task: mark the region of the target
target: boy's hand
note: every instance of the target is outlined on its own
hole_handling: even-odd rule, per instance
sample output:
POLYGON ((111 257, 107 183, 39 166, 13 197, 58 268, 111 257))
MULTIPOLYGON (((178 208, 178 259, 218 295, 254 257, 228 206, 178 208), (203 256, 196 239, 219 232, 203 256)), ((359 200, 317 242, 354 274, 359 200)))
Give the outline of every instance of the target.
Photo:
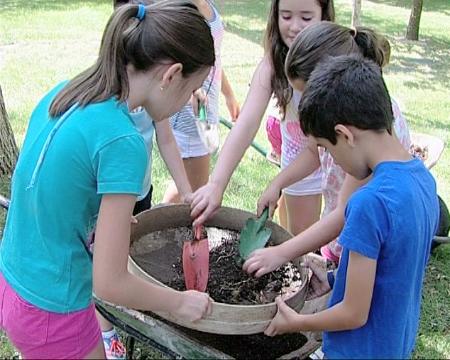
POLYGON ((240 112, 240 106, 234 96, 230 96, 226 97, 226 105, 228 109, 232 122, 235 122, 239 116, 240 112))
POLYGON ((285 263, 290 260, 284 256, 280 254, 280 249, 276 246, 272 246, 267 248, 255 250, 243 264, 243 270, 250 274, 254 274, 254 276, 258 278, 265 274, 275 270, 285 263))
POLYGON ((221 205, 222 201, 223 193, 217 184, 209 182, 197 190, 193 195, 191 205, 191 217, 194 219, 193 226, 201 225, 217 211, 221 205))
POLYGON ((279 199, 281 194, 281 189, 277 186, 275 184, 271 183, 266 189, 260 197, 257 204, 257 216, 260 216, 263 211, 266 207, 269 207, 269 218, 271 219, 273 216, 276 208, 277 208, 279 199))
POLYGON ((210 314, 212 310, 212 300, 208 294, 192 290, 182 292, 182 301, 180 306, 174 311, 174 315, 179 318, 185 320, 193 322, 197 321, 206 316, 210 314))
POLYGON ((311 253, 305 256, 305 260, 301 265, 308 267, 312 270, 312 276, 310 280, 310 286, 308 290, 307 297, 307 301, 321 296, 325 294, 331 290, 327 277, 327 271, 326 262, 325 258, 315 254, 311 253))
POLYGON ((277 306, 277 313, 268 326, 264 332, 265 335, 273 337, 273 336, 293 332, 301 331, 301 328, 297 328, 299 325, 298 318, 299 320, 300 316, 296 311, 292 309, 284 302, 280 296, 275 299, 277 306))

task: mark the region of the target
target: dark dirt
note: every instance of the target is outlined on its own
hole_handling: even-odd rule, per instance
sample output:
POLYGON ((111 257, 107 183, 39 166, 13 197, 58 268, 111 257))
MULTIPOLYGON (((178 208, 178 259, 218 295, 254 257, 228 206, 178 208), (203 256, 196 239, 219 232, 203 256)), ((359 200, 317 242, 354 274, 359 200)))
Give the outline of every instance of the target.
POLYGON ((255 360, 266 359, 274 359, 287 354, 300 348, 308 341, 304 335, 296 333, 272 337, 268 337, 263 334, 247 335, 219 335, 207 334, 206 340, 204 334, 202 339, 209 345, 237 359, 251 359, 255 360))
POLYGON ((416 144, 411 144, 409 151, 411 155, 412 155, 422 160, 422 161, 426 161, 428 158, 428 146, 426 146, 422 147, 416 144))
MULTIPOLYGON (((210 275, 207 291, 215 301, 230 304, 260 304, 273 302, 274 298, 282 292, 294 291, 300 287, 300 274, 297 268, 291 263, 277 271, 267 274, 259 279, 248 276, 237 263, 239 232, 215 228, 207 228, 208 238, 210 249, 210 275)), ((187 227, 170 229, 149 234, 132 244, 130 251, 132 257, 142 269, 162 282, 178 290, 185 290, 184 278, 182 272, 182 252, 183 240, 193 238, 193 231, 187 227)), ((274 359, 300 348, 307 343, 307 338, 301 334, 290 334, 278 336, 271 338, 262 334, 248 335, 231 335, 211 334, 190 329, 171 323, 171 326, 178 328, 188 336, 225 353, 236 359, 274 359)), ((155 314, 148 313, 152 316, 158 318, 155 314)))
MULTIPOLYGON (((210 270, 207 291, 215 301, 230 304, 238 304, 245 305, 264 304, 273 302, 276 296, 283 294, 290 294, 300 287, 300 274, 297 268, 291 263, 287 264, 275 271, 258 278, 249 275, 242 270, 242 264, 239 260, 238 240, 239 233, 230 231, 232 237, 222 238, 221 244, 211 249, 209 266, 210 270)), ((171 287, 178 290, 185 290, 184 276, 183 274, 181 257, 178 257, 172 265, 176 274, 167 284, 171 287)))
POLYGON ((146 314, 166 323, 170 323, 170 325, 179 330, 190 338, 199 342, 203 345, 207 345, 228 355, 236 359, 249 360, 256 360, 275 359, 288 354, 301 348, 307 343, 308 339, 301 333, 286 334, 273 337, 268 337, 263 334, 243 335, 228 335, 207 333, 186 328, 168 321, 150 312, 143 312, 146 314))
MULTIPOLYGON (((239 232, 230 230, 208 227, 207 232, 210 251, 209 268, 209 278, 207 291, 215 301, 230 304, 250 305, 271 303, 280 293, 287 298, 301 287, 300 273, 295 265, 289 263, 276 271, 265 275, 258 279, 248 275, 243 270, 237 260, 239 232)), ((178 227, 150 233, 133 243, 130 249, 131 256, 141 268, 149 274, 170 287, 181 291, 185 290, 184 276, 182 269, 182 248, 184 240, 193 238, 192 229, 187 227, 178 227)))

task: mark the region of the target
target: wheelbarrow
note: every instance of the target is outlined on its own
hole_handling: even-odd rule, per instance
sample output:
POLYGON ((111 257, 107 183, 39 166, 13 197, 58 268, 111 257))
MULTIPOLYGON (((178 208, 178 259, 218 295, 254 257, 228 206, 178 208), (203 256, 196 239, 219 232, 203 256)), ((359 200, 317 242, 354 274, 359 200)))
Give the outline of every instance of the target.
MULTIPOLYGON (((308 332, 279 337, 272 339, 256 333, 261 333, 276 313, 276 303, 260 305, 235 305, 219 303, 213 303, 212 314, 195 323, 184 323, 165 314, 158 314, 133 310, 107 303, 97 298, 95 302, 100 313, 118 327, 143 343, 153 346, 169 356, 193 359, 206 358, 235 358, 239 359, 251 357, 258 359, 267 358, 268 353, 261 349, 261 344, 270 345, 273 341, 272 358, 305 358, 320 346, 320 334, 308 332), (281 344, 287 347, 281 349, 281 344)), ((170 279, 172 270, 170 264, 181 254, 182 238, 175 229, 190 225, 190 206, 178 204, 159 207, 145 211, 137 216, 138 222, 132 226, 130 256, 128 265, 129 271, 150 282, 163 286, 166 279, 170 279), (165 229, 171 230, 161 233, 165 229)), ((204 224, 207 230, 216 228, 234 230, 240 229, 251 214, 242 210, 224 207, 204 224)), ((288 299, 287 303, 302 313, 311 313, 325 309, 329 294, 310 301, 305 301, 309 272, 302 274, 304 283, 295 297, 288 299)), ((289 239, 291 235, 277 224, 270 222, 266 225, 272 229, 272 240, 275 244, 289 239)), ((133 345, 129 340, 127 346, 131 352, 133 345)), ((217 238, 208 234, 208 238, 213 239, 217 238)))

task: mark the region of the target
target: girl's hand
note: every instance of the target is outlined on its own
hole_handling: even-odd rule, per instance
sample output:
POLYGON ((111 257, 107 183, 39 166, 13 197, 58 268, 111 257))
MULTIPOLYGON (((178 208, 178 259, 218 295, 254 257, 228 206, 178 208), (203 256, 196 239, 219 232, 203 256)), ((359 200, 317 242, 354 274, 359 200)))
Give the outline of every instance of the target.
POLYGON ((193 195, 191 205, 191 217, 194 219, 193 226, 201 225, 209 218, 214 215, 221 205, 223 196, 223 192, 218 185, 212 182, 208 182, 208 183, 197 190, 193 195))
POLYGON ((193 92, 193 93, 191 97, 191 102, 193 109, 194 115, 198 117, 198 110, 200 105, 206 105, 207 103, 207 99, 206 92, 201 88, 200 88, 193 92))
POLYGON ((277 313, 268 326, 264 332, 264 334, 271 337, 291 332, 297 332, 302 330, 300 321, 301 317, 296 311, 292 309, 284 302, 280 296, 279 295, 275 300, 278 308, 277 313))
POLYGON ((193 195, 195 195, 191 192, 187 192, 189 193, 181 194, 180 195, 180 201, 183 203, 187 204, 191 204, 193 199, 193 195))
POLYGON ((271 183, 266 189, 260 197, 257 204, 257 215, 260 216, 264 209, 267 207, 269 208, 269 218, 272 218, 276 209, 278 205, 278 201, 281 195, 281 190, 278 186, 273 183, 271 183))
POLYGON ((233 94, 233 96, 230 96, 226 97, 226 105, 228 109, 232 122, 236 122, 237 118, 239 117, 240 111, 240 106, 236 99, 233 94))
POLYGON ((277 269, 284 264, 290 260, 284 256, 280 254, 280 248, 277 246, 273 246, 267 248, 255 250, 243 264, 243 270, 250 274, 254 274, 256 278, 262 277, 261 276, 277 269))
POLYGON ((175 316, 186 321, 195 322, 210 314, 212 310, 212 300, 208 294, 192 290, 182 292, 182 300, 180 305, 174 312, 175 316))

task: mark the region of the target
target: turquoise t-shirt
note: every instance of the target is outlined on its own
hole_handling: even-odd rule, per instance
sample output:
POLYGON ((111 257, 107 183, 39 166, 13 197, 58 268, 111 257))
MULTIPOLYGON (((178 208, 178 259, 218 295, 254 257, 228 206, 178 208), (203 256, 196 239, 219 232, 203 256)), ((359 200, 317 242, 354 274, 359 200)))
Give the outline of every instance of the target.
POLYGON ((37 164, 42 148, 58 119, 50 118, 48 112, 52 100, 64 84, 60 84, 44 97, 33 112, 12 181, 11 201, 0 251, 0 269, 7 281, 19 295, 32 304, 47 311, 62 313, 80 310, 88 307, 92 300, 92 263, 85 242, 96 221, 102 194, 140 194, 148 160, 146 144, 131 119, 126 105, 113 99, 75 109, 65 120, 52 138, 39 167, 37 164), (30 182, 35 171, 35 183, 30 182))

